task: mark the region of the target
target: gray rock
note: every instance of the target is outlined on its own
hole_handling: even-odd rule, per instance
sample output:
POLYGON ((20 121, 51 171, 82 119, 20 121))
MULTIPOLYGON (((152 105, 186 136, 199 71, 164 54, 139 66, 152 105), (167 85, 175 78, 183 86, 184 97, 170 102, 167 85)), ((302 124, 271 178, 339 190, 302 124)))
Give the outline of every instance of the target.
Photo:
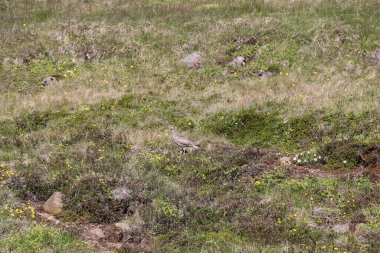
POLYGON ((279 159, 281 165, 286 166, 288 166, 292 164, 292 158, 290 157, 282 157, 281 159, 280 157, 280 161, 279 159))
POLYGON ((39 154, 37 157, 41 162, 48 163, 50 162, 50 158, 49 155, 45 154, 39 154))
POLYGON ((325 208, 321 207, 317 207, 312 211, 312 215, 314 216, 321 217, 325 217, 334 215, 335 214, 331 211, 325 208))
POLYGON ((52 76, 47 76, 49 77, 44 78, 42 82, 40 83, 45 86, 53 84, 53 83, 57 82, 57 79, 56 78, 52 76))
MULTIPOLYGON (((106 242, 105 245, 108 248, 119 250, 123 247, 123 244, 122 243, 106 242)), ((111 251, 109 251, 110 253, 115 252, 115 250, 111 251)), ((104 253, 106 253, 105 251, 104 253)))
POLYGON ((94 238, 94 239, 98 240, 102 239, 106 237, 102 229, 98 227, 95 227, 91 229, 86 233, 90 238, 94 238))
POLYGON ((61 213, 63 210, 63 199, 64 195, 60 192, 56 192, 44 203, 43 208, 46 212, 50 213, 55 215, 61 213))
POLYGON ((274 76, 275 75, 271 72, 260 71, 259 73, 259 77, 263 79, 269 78, 274 76))
POLYGON ((375 53, 375 57, 379 63, 380 61, 380 47, 375 53))
POLYGON ((131 229, 131 228, 130 224, 125 221, 122 221, 114 224, 116 228, 120 229, 123 232, 130 231, 131 229))
POLYGON ((349 224, 347 223, 345 224, 338 224, 333 227, 332 230, 337 233, 345 233, 349 232, 349 224))
POLYGON ((272 202, 272 198, 265 198, 261 200, 257 203, 262 206, 263 205, 267 205, 271 203, 272 202))
POLYGON ((37 212, 37 215, 41 218, 47 221, 54 223, 56 225, 61 224, 59 223, 61 222, 52 215, 47 213, 43 213, 37 212))
POLYGON ((232 66, 241 67, 245 65, 246 63, 245 57, 241 56, 236 56, 238 57, 235 57, 231 63, 232 66))
POLYGON ((119 201, 128 200, 132 198, 130 190, 122 187, 120 187, 115 189, 111 191, 112 197, 113 199, 119 201))
POLYGON ((319 226, 315 223, 311 221, 307 223, 307 226, 312 229, 317 229, 319 226))
POLYGON ((187 56, 181 61, 183 65, 184 65, 189 69, 194 68, 192 69, 196 69, 201 68, 202 64, 202 54, 198 52, 195 52, 187 56))

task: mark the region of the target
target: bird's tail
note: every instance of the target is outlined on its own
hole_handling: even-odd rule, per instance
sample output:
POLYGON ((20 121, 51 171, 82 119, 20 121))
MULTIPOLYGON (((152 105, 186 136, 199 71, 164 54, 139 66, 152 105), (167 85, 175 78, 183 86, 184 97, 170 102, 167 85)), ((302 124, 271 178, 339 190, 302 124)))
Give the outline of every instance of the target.
POLYGON ((196 143, 194 143, 192 144, 193 148, 197 149, 200 148, 201 144, 198 142, 196 143))

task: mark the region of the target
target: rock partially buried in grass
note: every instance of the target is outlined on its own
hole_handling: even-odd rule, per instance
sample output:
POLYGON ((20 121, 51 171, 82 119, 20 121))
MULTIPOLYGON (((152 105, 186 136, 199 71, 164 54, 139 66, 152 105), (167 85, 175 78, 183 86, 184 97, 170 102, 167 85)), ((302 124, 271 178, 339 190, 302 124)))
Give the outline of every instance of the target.
POLYGON ((47 213, 54 214, 54 215, 59 214, 63 211, 63 201, 64 195, 60 192, 56 192, 44 203, 43 208, 47 213))
POLYGON ((59 75, 55 76, 48 76, 43 79, 45 80, 42 80, 41 85, 46 86, 51 85, 58 82, 59 75))
POLYGON ((280 157, 280 161, 279 159, 281 165, 284 166, 288 166, 292 164, 292 158, 290 157, 282 157, 281 159, 280 157))
POLYGON ((47 76, 49 77, 45 77, 41 83, 43 86, 47 86, 57 82, 57 79, 53 76, 47 76))
POLYGON ((347 223, 345 224, 338 224, 333 227, 332 230, 337 233, 341 233, 341 234, 349 232, 349 224, 347 223))
POLYGON ((111 191, 112 197, 113 199, 118 201, 127 200, 132 200, 131 191, 125 188, 121 187, 115 189, 111 191))
POLYGON ((130 231, 131 229, 131 227, 129 223, 125 221, 120 221, 122 222, 115 223, 114 226, 124 232, 126 231, 130 231))
POLYGON ((263 198, 265 199, 261 199, 258 203, 261 207, 262 206, 268 205, 272 203, 272 198, 263 198))
POLYGON ((236 56, 238 57, 235 57, 231 63, 230 62, 231 66, 239 67, 243 67, 246 63, 245 57, 241 56, 236 56))
POLYGON ((375 51, 374 56, 378 63, 380 64, 380 47, 375 51))
POLYGON ((84 232, 85 237, 93 239, 98 240, 102 239, 106 237, 102 229, 98 227, 95 227, 91 229, 86 232, 84 232))
POLYGON ((184 65, 189 69, 198 69, 202 67, 202 58, 203 58, 201 53, 199 52, 195 52, 187 56, 181 61, 183 65, 184 65))
POLYGON ((264 79, 269 78, 274 76, 274 73, 270 72, 260 71, 258 74, 259 78, 260 78, 264 79))

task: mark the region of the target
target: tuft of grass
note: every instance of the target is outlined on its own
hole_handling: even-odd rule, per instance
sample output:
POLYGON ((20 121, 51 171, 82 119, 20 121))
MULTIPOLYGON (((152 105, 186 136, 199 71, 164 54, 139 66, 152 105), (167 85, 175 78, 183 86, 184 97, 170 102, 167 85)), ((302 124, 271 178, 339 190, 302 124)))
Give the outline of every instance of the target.
POLYGON ((21 232, 15 233, 11 235, 6 238, 0 240, 0 246, 3 252, 44 252, 48 251, 55 252, 71 252, 74 250, 77 252, 94 252, 95 249, 89 245, 75 238, 75 235, 55 230, 52 230, 46 227, 42 226, 34 226, 27 230, 21 232))

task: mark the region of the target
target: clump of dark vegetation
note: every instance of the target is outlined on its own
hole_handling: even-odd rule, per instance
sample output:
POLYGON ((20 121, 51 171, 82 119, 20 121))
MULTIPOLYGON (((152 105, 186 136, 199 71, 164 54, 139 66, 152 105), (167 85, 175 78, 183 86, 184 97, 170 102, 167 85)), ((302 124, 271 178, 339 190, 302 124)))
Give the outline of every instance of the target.
POLYGON ((326 162, 328 165, 336 168, 344 166, 350 167, 355 166, 373 167, 378 166, 379 162, 378 163, 379 153, 379 148, 375 146, 371 145, 366 145, 362 143, 355 141, 351 141, 336 141, 326 144, 321 150, 321 154, 326 158, 326 162))
POLYGON ((118 210, 126 208, 122 206, 116 207, 112 194, 112 188, 114 188, 117 183, 116 179, 111 179, 95 175, 88 175, 90 176, 85 176, 76 181, 71 188, 68 194, 68 200, 65 205, 69 212, 82 219, 87 219, 92 222, 99 223, 104 223, 115 222, 122 218, 123 213, 118 210))
POLYGON ((330 166, 334 167, 338 167, 344 163, 347 167, 351 167, 361 165, 369 167, 378 165, 376 154, 378 149, 376 141, 370 136, 377 131, 377 123, 380 118, 377 113, 366 113, 345 115, 337 114, 327 114, 323 111, 290 118, 286 122, 282 119, 279 112, 272 112, 270 113, 261 111, 257 108, 251 108, 238 111, 233 113, 229 112, 220 112, 210 117, 202 122, 202 128, 207 132, 226 137, 238 144, 276 148, 281 148, 288 151, 307 150, 311 148, 318 148, 325 158, 326 163, 330 166), (368 140, 367 144, 357 140, 357 138, 368 140), (347 140, 338 140, 347 135, 347 140))

